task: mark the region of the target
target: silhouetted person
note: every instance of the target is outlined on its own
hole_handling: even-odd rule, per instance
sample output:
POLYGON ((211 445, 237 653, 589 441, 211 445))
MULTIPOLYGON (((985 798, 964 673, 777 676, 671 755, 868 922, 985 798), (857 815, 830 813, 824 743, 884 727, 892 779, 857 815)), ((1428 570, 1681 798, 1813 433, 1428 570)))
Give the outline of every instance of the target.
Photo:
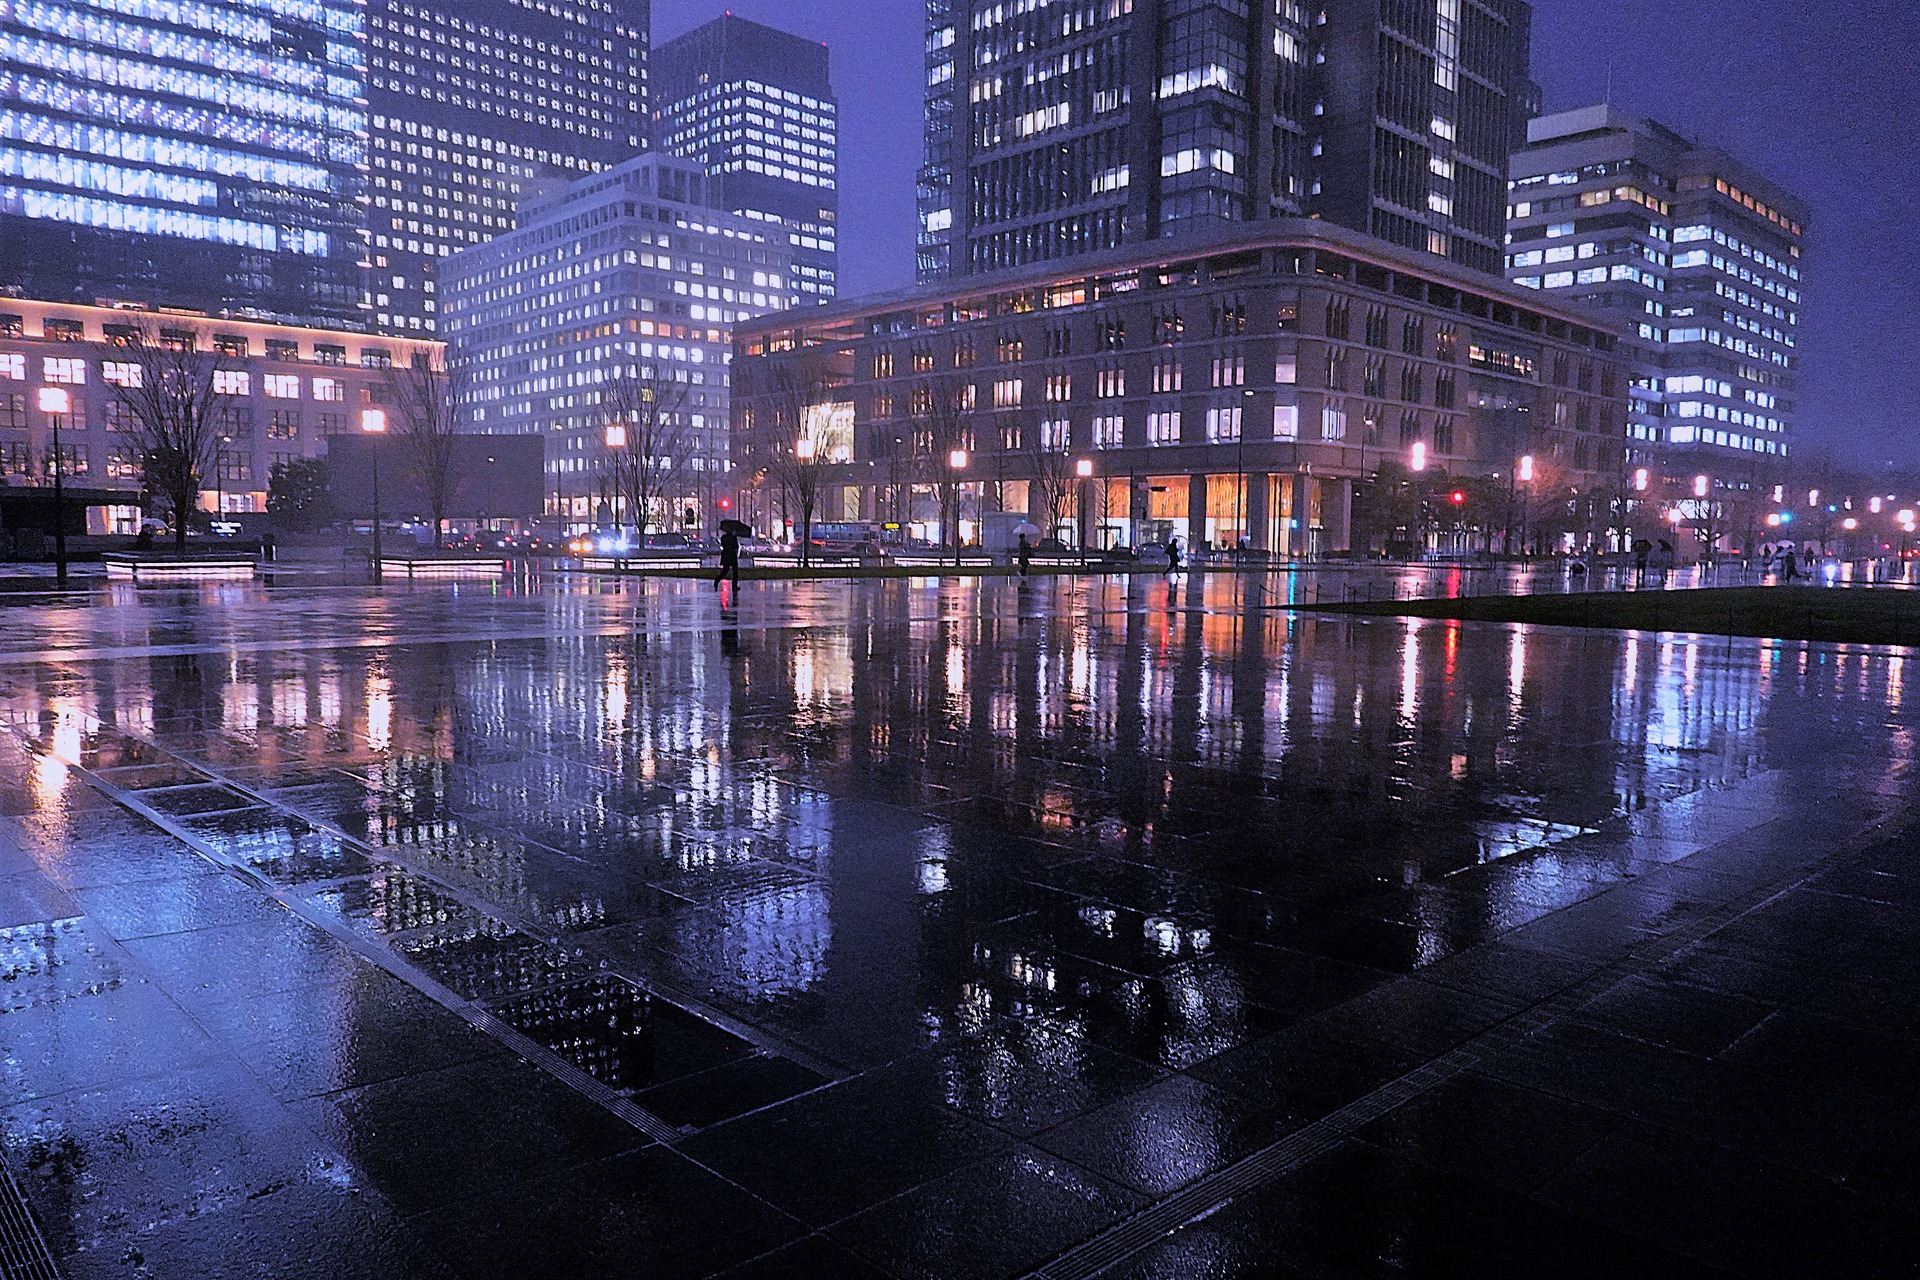
POLYGON ((1644 584, 1648 567, 1649 559, 1652 548, 1650 543, 1644 539, 1638 539, 1633 544, 1635 579, 1636 586, 1644 584))
POLYGON ((138 532, 135 545, 137 550, 144 551, 152 550, 154 546, 154 533, 151 525, 143 523, 138 532))
POLYGON ((715 581, 715 589, 719 590, 722 583, 731 576, 735 590, 739 585, 739 574, 740 540, 738 535, 730 529, 722 533, 720 540, 720 562, 719 571, 715 581))
POLYGON ((1178 572, 1181 567, 1181 555, 1178 537, 1169 539, 1166 545, 1166 552, 1168 560, 1167 572, 1170 576, 1178 572))
POLYGON ((1018 539, 1017 557, 1019 576, 1024 577, 1029 575, 1031 563, 1032 547, 1025 532, 1020 532, 1018 539))

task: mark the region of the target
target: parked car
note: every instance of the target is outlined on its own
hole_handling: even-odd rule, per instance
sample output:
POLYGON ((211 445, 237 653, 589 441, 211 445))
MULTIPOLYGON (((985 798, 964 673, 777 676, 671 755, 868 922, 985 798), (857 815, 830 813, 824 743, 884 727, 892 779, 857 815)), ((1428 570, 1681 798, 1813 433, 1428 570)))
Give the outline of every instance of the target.
POLYGON ((699 549, 697 543, 685 533, 661 532, 646 535, 642 543, 643 549, 653 551, 693 551, 699 549))

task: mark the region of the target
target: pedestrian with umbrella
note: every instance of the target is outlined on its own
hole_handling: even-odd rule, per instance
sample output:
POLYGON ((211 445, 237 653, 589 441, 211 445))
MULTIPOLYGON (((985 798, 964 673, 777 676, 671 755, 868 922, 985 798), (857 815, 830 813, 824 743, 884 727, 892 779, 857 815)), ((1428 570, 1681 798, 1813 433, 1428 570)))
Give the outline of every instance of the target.
POLYGON ((1014 528, 1018 538, 1017 553, 1018 572, 1021 577, 1027 577, 1030 572, 1033 543, 1031 539, 1038 536, 1040 532, 1039 528, 1029 522, 1023 522, 1014 528))
POLYGON ((749 526, 739 520, 728 519, 720 522, 720 565, 714 588, 719 591, 722 582, 731 576, 736 591, 740 582, 740 538, 751 531, 749 526))

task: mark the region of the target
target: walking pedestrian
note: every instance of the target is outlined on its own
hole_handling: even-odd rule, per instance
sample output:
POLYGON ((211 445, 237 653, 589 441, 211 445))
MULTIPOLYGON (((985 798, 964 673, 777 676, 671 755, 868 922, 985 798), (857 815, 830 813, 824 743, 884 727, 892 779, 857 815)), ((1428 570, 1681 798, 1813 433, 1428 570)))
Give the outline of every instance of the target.
POLYGON ((1032 547, 1025 532, 1020 532, 1018 539, 1017 557, 1019 575, 1024 578, 1029 575, 1031 563, 1032 547))
POLYGON ((1644 585, 1648 568, 1650 554, 1652 550, 1651 543, 1645 539, 1637 539, 1633 544, 1635 579, 1636 586, 1644 585))
POLYGON ((727 529, 722 532, 720 540, 720 567, 714 585, 716 590, 721 589, 721 584, 731 576, 733 586, 737 590, 740 580, 739 558, 740 554, 740 540, 738 535, 733 529, 727 529))
POLYGON ((1178 537, 1170 537, 1166 545, 1166 550, 1168 562, 1167 573, 1170 577, 1179 572, 1181 567, 1181 551, 1178 537))
POLYGON ((1800 577, 1799 560, 1796 548, 1789 543, 1782 548, 1780 560, 1781 567, 1780 574, 1780 579, 1782 583, 1794 581, 1800 577))

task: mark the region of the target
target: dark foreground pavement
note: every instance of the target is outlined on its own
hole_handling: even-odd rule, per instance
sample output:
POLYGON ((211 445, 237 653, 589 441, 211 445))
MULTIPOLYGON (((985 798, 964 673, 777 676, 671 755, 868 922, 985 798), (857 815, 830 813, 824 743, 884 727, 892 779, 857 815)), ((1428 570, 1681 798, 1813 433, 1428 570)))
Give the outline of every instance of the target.
POLYGON ((1915 1274, 1920 841, 1905 825, 1916 777, 1911 659, 1886 651, 1425 622, 1320 619, 1252 611, 1237 582, 1052 581, 762 585, 723 602, 707 587, 120 590, 90 606, 0 608, 0 1153, 33 1218, 0 1203, 0 1271, 44 1250, 65 1277, 919 1276, 1894 1276, 1915 1274))

